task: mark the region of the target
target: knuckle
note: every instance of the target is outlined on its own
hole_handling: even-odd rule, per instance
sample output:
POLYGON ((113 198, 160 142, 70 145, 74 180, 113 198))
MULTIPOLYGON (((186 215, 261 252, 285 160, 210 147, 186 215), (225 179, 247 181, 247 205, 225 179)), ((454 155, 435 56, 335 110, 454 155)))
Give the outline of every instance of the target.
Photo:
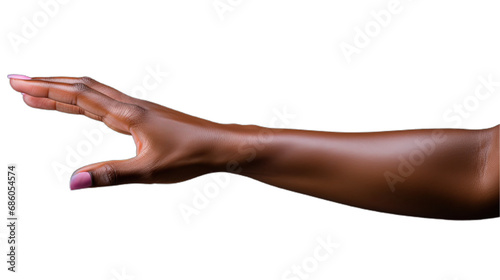
POLYGON ((123 118, 127 120, 128 120, 129 126, 132 127, 138 124, 142 123, 145 118, 147 112, 148 111, 140 106, 132 104, 129 104, 123 108, 121 113, 123 118))
POLYGON ((89 87, 86 85, 82 83, 78 83, 71 85, 71 90, 74 94, 71 99, 71 102, 69 102, 73 105, 77 105, 78 103, 78 101, 79 95, 89 90, 89 87))
POLYGON ((82 83, 86 85, 89 85, 90 86, 96 83, 96 81, 90 77, 86 76, 82 76, 84 77, 80 77, 79 80, 82 83))
POLYGON ((71 86, 73 91, 77 93, 80 93, 88 91, 90 89, 86 84, 82 83, 76 83, 71 86))
POLYGON ((138 176, 140 179, 142 184, 143 183, 152 183, 159 182, 157 178, 160 178, 163 173, 163 169, 159 168, 158 163, 161 159, 157 157, 146 158, 145 156, 141 162, 141 163, 137 165, 143 167, 139 169, 139 172, 138 176))
POLYGON ((101 177, 103 181, 102 184, 105 185, 113 185, 117 184, 117 176, 115 168, 109 164, 105 164, 102 168, 102 172, 101 177))
POLYGON ((145 169, 147 170, 142 170, 139 176, 141 180, 141 182, 145 183, 149 183, 154 181, 155 177, 153 174, 153 171, 150 169, 145 169))
POLYGON ((83 108, 77 107, 77 114, 85 115, 86 112, 83 108))

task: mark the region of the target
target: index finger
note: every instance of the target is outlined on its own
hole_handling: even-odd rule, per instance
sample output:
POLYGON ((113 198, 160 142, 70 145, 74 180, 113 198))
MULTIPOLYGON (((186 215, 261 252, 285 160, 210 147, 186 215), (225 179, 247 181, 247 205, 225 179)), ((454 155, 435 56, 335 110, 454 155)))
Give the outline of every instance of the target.
POLYGON ((118 101, 127 103, 136 104, 139 100, 123 93, 111 87, 101 83, 89 77, 83 76, 85 77, 73 77, 58 76, 54 77, 34 77, 31 79, 53 82, 72 84, 82 83, 95 90, 100 92, 105 95, 118 101))
POLYGON ((129 131, 130 121, 127 117, 130 115, 130 111, 134 110, 137 111, 139 106, 120 102, 100 93, 84 84, 80 83, 70 84, 55 82, 51 82, 34 79, 28 80, 10 79, 11 87, 17 91, 36 97, 41 97, 50 99, 62 103, 76 106, 97 116, 110 127, 120 132, 129 131))

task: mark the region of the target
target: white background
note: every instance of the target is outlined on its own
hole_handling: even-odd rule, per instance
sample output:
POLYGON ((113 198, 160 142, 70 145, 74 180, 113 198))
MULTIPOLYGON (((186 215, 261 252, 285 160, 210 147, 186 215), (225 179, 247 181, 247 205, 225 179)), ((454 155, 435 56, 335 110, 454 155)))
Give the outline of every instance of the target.
MULTIPOLYGON (((481 86, 480 77, 500 81, 499 1, 399 1, 397 12, 381 26, 372 15, 386 9, 391 1, 212 1, 96 1, 70 0, 66 2, 42 1, 2 1, 0 5, 0 77, 13 73, 34 76, 88 76, 121 90, 193 115, 224 123, 254 124, 329 131, 370 131, 442 127, 485 128, 500 124, 500 87, 496 87, 487 98, 475 99, 474 90, 481 86), (363 31, 368 26, 372 32, 368 43, 347 59, 340 47, 344 43, 355 47, 356 27, 363 31), (155 67, 168 74, 147 90, 141 85, 155 67), (452 109, 468 101, 467 117, 459 117, 452 109), (275 114, 283 110, 294 116, 280 121, 275 114), (214 8, 214 3, 232 8, 222 14, 214 8), (35 25, 36 31, 24 34, 30 23, 35 25), (44 9, 42 3, 59 3, 44 9), (448 112, 454 121, 442 117, 448 112)), ((500 228, 498 219, 459 222, 398 216, 358 209, 286 191, 246 178, 218 174, 226 181, 217 181, 214 176, 205 176, 174 185, 131 185, 76 191, 69 191, 70 174, 76 168, 99 161, 132 157, 135 151, 132 139, 114 132, 85 117, 32 109, 24 104, 20 94, 12 90, 6 77, 0 85, 1 169, 11 163, 18 164, 19 190, 18 274, 7 272, 7 263, 0 265, 1 279, 299 279, 458 279, 499 279, 500 228), (215 186, 219 190, 196 215, 184 218, 180 206, 192 207, 198 193, 215 186), (339 245, 324 261, 313 260, 319 240, 329 238, 339 245), (288 273, 294 265, 303 266, 310 271, 301 277, 288 273), (58 174, 53 166, 66 166, 58 174), (87 137, 89 133, 95 136, 93 144, 87 137)), ((7 230, 1 217, 0 238, 1 261, 5 259, 7 230)), ((7 216, 5 188, 1 193, 0 217, 7 216)))

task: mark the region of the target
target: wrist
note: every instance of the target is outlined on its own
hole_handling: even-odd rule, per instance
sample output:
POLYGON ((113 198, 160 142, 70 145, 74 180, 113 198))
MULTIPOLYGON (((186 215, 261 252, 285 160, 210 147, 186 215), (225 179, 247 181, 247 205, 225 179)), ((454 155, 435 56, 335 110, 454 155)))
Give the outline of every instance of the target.
POLYGON ((244 170, 247 170, 249 166, 265 158, 264 150, 266 146, 265 145, 272 137, 271 129, 253 125, 225 124, 219 124, 217 128, 216 137, 213 139, 211 152, 209 158, 210 164, 215 172, 226 172, 238 174, 242 174, 244 170))

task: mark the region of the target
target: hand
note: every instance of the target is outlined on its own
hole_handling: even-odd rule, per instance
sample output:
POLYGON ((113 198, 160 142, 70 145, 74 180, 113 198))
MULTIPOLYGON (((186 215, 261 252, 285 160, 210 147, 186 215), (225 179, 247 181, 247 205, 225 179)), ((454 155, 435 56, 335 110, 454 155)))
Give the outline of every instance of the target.
POLYGON ((423 217, 454 219, 476 219, 499 217, 499 126, 481 130, 447 129, 429 129, 358 133, 347 133, 267 128, 249 125, 228 125, 218 124, 181 113, 150 102, 133 98, 89 78, 31 78, 23 76, 10 76, 12 88, 22 93, 25 102, 32 107, 84 115, 103 122, 116 131, 133 136, 136 146, 137 156, 127 160, 103 162, 80 168, 72 177, 70 185, 72 189, 134 183, 167 183, 183 181, 209 172, 224 171, 241 175, 281 188, 361 208, 391 213, 423 217))
POLYGON ((79 169, 72 176, 70 185, 71 189, 117 185, 128 183, 170 183, 184 181, 216 170, 218 166, 216 162, 217 143, 226 136, 222 125, 182 113, 153 103, 128 96, 119 91, 87 77, 80 78, 66 77, 41 77, 31 78, 19 75, 9 75, 10 82, 13 89, 23 94, 24 102, 31 107, 40 109, 55 110, 65 113, 80 114, 102 122, 115 131, 132 136, 136 146, 136 156, 126 160, 115 160, 93 164, 79 169))

